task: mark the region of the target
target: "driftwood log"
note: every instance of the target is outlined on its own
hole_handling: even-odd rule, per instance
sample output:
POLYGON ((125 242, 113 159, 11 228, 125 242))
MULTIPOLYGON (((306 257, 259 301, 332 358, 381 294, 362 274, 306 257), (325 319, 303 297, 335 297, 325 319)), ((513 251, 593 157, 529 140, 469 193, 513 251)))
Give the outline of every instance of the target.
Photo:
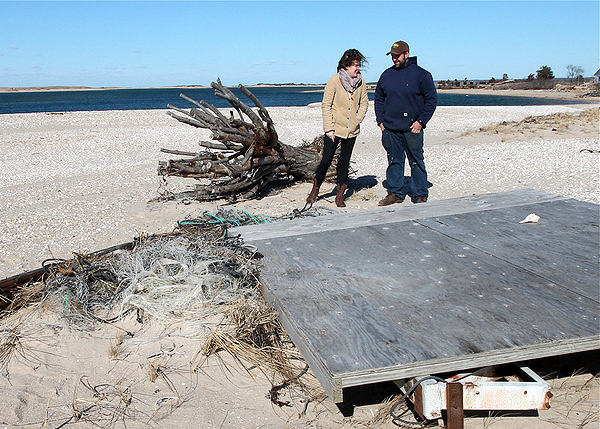
POLYGON ((211 141, 200 141, 203 151, 196 153, 184 152, 162 148, 161 152, 190 157, 185 159, 171 160, 159 163, 158 175, 188 177, 199 179, 208 179, 208 184, 197 184, 193 197, 203 201, 225 198, 232 200, 252 198, 260 194, 267 184, 275 179, 286 178, 303 181, 311 180, 320 159, 318 148, 307 146, 291 146, 280 142, 273 122, 267 110, 253 94, 241 84, 238 89, 253 102, 257 109, 251 108, 240 99, 218 79, 216 83, 212 81, 211 86, 215 91, 215 95, 228 101, 238 114, 237 119, 231 110, 228 118, 219 109, 203 100, 198 102, 182 94, 181 97, 196 106, 188 110, 169 105, 170 110, 168 114, 179 121, 195 127, 207 129, 212 132, 211 141))

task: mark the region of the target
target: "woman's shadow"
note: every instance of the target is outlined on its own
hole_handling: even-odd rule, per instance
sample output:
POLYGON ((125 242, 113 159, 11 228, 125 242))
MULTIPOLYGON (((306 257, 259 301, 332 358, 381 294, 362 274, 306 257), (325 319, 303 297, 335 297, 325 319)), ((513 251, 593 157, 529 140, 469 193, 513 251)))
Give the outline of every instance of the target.
MULTIPOLYGON (((364 189, 369 189, 375 187, 378 183, 375 175, 366 175, 356 178, 348 178, 347 184, 348 188, 345 194, 346 199, 350 197, 354 194, 364 189)), ((412 180, 411 176, 404 176, 403 193, 413 201, 416 197, 412 190, 412 180)), ((336 193, 336 185, 332 183, 333 187, 330 192, 320 195, 318 199, 331 197, 335 197, 336 193)), ((427 182, 427 187, 429 188, 433 186, 431 182, 427 182)), ((384 179, 382 186, 387 189, 385 180, 384 179)))
MULTIPOLYGON (((346 199, 350 197, 354 194, 364 189, 369 189, 375 187, 378 183, 376 176, 372 175, 367 175, 356 178, 348 178, 347 185, 348 187, 345 194, 346 199)), ((332 191, 319 195, 318 200, 324 198, 335 197, 336 193, 336 187, 335 183, 328 183, 333 186, 332 191)))

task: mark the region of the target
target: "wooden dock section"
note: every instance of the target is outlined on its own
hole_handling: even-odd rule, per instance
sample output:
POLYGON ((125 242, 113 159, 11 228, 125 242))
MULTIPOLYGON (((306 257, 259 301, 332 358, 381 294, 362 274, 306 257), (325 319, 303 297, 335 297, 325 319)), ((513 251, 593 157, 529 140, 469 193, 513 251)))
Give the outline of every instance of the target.
POLYGON ((598 205, 531 190, 465 197, 413 205, 408 203, 363 211, 232 229, 231 233, 240 233, 245 241, 256 246, 264 258, 261 280, 264 296, 276 309, 286 330, 331 398, 336 402, 343 402, 343 388, 354 386, 590 350, 600 349, 600 211, 598 205), (538 223, 518 223, 531 213, 541 216, 538 223))

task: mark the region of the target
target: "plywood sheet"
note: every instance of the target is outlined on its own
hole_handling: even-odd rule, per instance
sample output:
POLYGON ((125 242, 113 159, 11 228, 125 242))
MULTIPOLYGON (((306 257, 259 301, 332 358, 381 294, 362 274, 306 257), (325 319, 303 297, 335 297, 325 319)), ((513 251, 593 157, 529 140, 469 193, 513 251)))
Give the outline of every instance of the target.
POLYGON ((366 211, 346 220, 342 214, 333 224, 346 226, 326 228, 324 222, 316 232, 310 232, 310 220, 303 220, 292 228, 275 225, 241 234, 265 256, 261 279, 265 296, 279 312, 283 324, 328 393, 336 401, 341 401, 344 387, 447 371, 599 348, 598 257, 599 253, 598 206, 528 190, 527 202, 521 193, 496 194, 415 205, 402 209, 366 211), (542 216, 538 224, 518 224, 530 212, 542 216))

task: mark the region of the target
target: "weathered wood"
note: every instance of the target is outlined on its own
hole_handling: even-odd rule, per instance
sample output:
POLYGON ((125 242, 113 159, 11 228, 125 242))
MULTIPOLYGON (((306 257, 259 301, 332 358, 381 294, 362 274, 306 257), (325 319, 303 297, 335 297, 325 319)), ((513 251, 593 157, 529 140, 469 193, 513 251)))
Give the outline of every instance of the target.
POLYGON ((600 252, 593 253, 592 249, 598 249, 598 206, 571 199, 560 201, 544 202, 494 211, 486 222, 480 222, 482 213, 466 213, 460 216, 432 217, 418 221, 423 225, 509 263, 532 272, 550 282, 558 282, 562 287, 596 301, 600 298, 597 290, 592 292, 587 286, 600 278, 600 252), (520 225, 520 221, 533 212, 540 217, 539 223, 520 225), (577 239, 572 235, 575 228, 577 232, 577 239))
MULTIPOLYGON (((311 180, 320 159, 319 153, 311 148, 294 147, 280 142, 273 122, 267 110, 253 94, 242 85, 237 86, 257 107, 257 112, 238 99, 232 91, 218 80, 210 84, 216 95, 228 101, 239 114, 240 119, 226 117, 214 106, 207 103, 203 100, 199 102, 181 94, 182 98, 196 106, 188 110, 168 105, 171 110, 168 114, 179 121, 196 127, 211 130, 213 142, 201 141, 200 145, 208 149, 237 152, 234 157, 229 156, 226 162, 202 161, 201 157, 195 156, 190 160, 171 160, 167 162, 159 162, 158 174, 165 176, 177 176, 211 180, 211 185, 198 185, 194 194, 199 200, 210 200, 226 197, 232 199, 253 197, 271 181, 277 178, 287 177, 296 180, 311 180)), ((186 197, 190 198, 190 193, 186 191, 186 197)))
POLYGON ((231 144, 226 144, 219 142, 200 141, 200 145, 203 147, 211 149, 226 150, 234 150, 235 147, 238 150, 242 148, 244 146, 240 145, 235 145, 233 148, 231 144))
POLYGON ((482 211, 524 205, 534 202, 556 201, 568 198, 562 197, 531 189, 519 190, 499 193, 475 195, 456 199, 439 200, 432 204, 421 204, 417 205, 405 203, 365 210, 336 214, 314 218, 298 219, 291 223, 276 223, 260 225, 243 226, 235 229, 248 240, 259 240, 263 239, 298 235, 353 228, 375 224, 383 225, 389 223, 415 219, 482 211))
POLYGON ((175 150, 169 149, 161 148, 160 152, 172 154, 185 156, 189 156, 196 157, 198 154, 195 152, 191 152, 175 150))
POLYGON ((212 82, 211 86, 215 91, 215 95, 228 101, 233 106, 237 108, 247 116, 251 121, 255 128, 260 134, 259 139, 260 137, 263 141, 267 140, 261 119, 251 108, 244 103, 240 101, 238 97, 230 90, 221 83, 220 79, 217 79, 217 82, 212 82))
POLYGON ((257 106, 261 119, 266 123, 270 138, 270 145, 274 147, 279 143, 278 136, 274 124, 267 110, 257 98, 246 88, 242 85, 238 85, 238 88, 257 106))
POLYGON ((283 324, 328 393, 339 403, 345 387, 595 349, 600 345, 598 331, 600 308, 598 297, 599 212, 596 205, 539 193, 537 203, 532 190, 526 200, 513 193, 464 198, 396 208, 392 211, 366 211, 351 222, 345 222, 346 215, 332 216, 331 225, 343 223, 344 228, 327 230, 323 225, 310 234, 305 220, 272 226, 279 234, 272 234, 262 225, 255 228, 263 232, 253 236, 249 227, 235 229, 264 255, 261 282, 265 296, 279 312, 283 324), (551 247, 557 229, 563 255, 573 250, 576 257, 569 259, 541 250, 535 261, 527 261, 527 245, 519 247, 514 244, 533 239, 534 243, 546 240, 551 247), (557 204, 556 217, 560 217, 564 207, 572 207, 569 229, 549 215, 557 204), (540 211, 549 224, 518 224, 527 214, 540 211), (570 274, 572 282, 557 274, 559 269, 570 274), (580 267, 596 267, 587 271, 572 265, 576 259, 580 267), (558 265, 555 273, 542 267, 558 265), (590 240, 579 240, 582 233, 591 236, 590 240), (503 237, 506 228, 511 228, 510 237, 503 237), (379 222, 369 221, 368 213, 379 222), (433 218, 425 213, 438 213, 433 218))

